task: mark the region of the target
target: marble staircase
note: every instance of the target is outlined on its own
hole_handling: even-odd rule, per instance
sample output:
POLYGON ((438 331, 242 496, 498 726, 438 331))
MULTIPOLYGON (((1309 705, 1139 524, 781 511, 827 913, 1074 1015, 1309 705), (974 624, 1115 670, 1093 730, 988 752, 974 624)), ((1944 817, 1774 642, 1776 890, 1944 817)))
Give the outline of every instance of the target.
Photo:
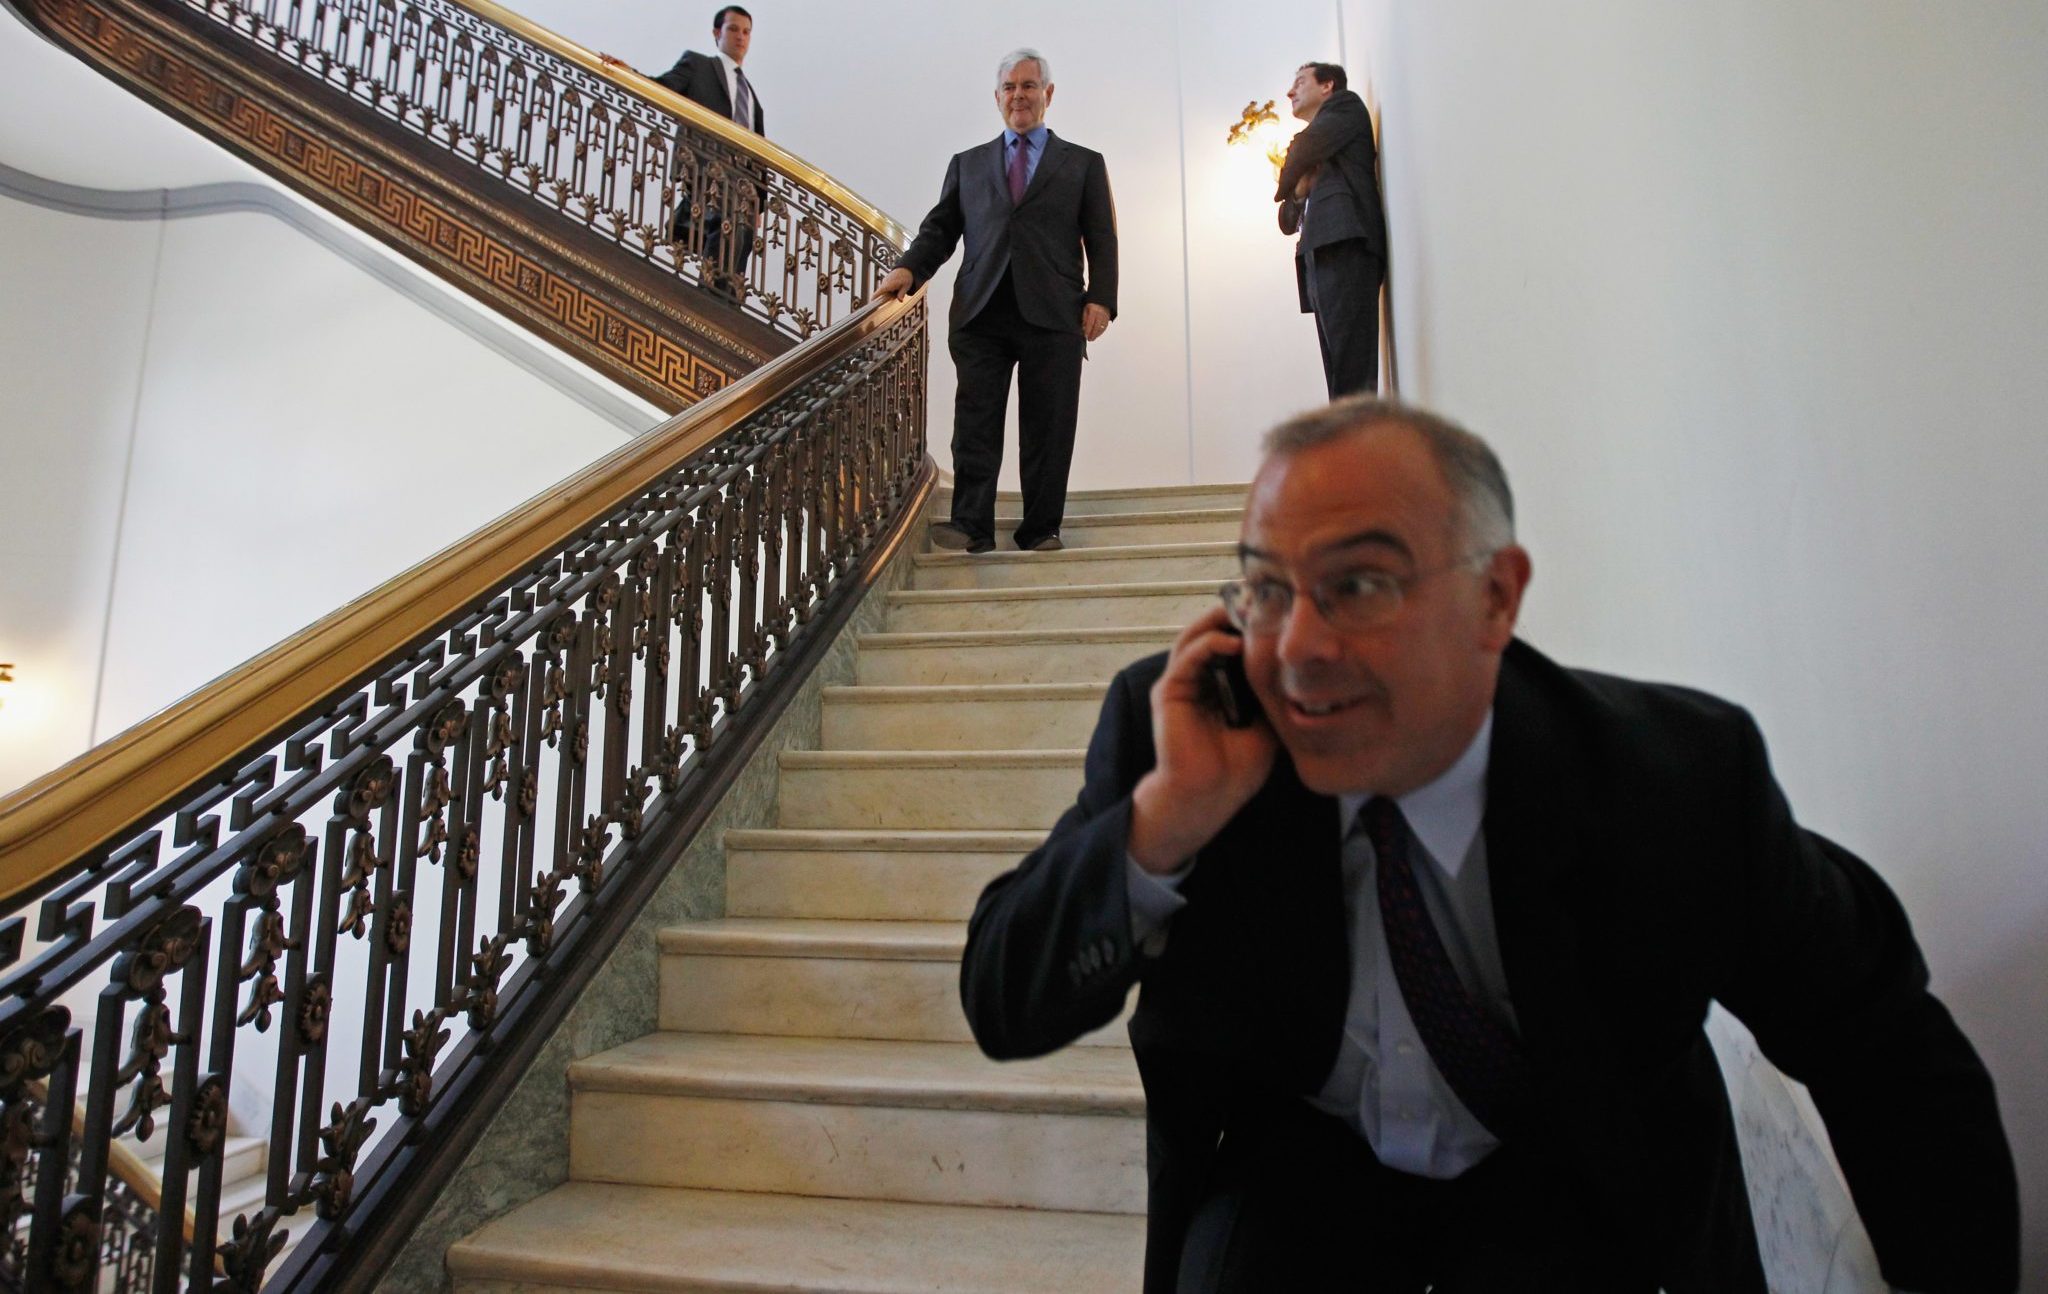
POLYGON ((556 1291, 858 1291, 862 1294, 1081 1294, 1136 1289, 1143 1255, 1143 1098, 1121 1023, 1041 1061, 994 1064, 973 1047, 958 1005, 957 976, 967 917, 983 884, 1033 847, 1075 794, 1104 684, 1121 665, 1165 646, 1232 573, 1242 488, 1100 492, 1072 498, 1060 554, 919 552, 910 589, 891 595, 884 630, 859 639, 855 683, 823 692, 822 749, 781 755, 777 826, 726 834, 726 916, 661 933, 658 1032, 571 1066, 570 1181, 452 1247, 447 1267, 461 1294, 549 1294, 556 1291))

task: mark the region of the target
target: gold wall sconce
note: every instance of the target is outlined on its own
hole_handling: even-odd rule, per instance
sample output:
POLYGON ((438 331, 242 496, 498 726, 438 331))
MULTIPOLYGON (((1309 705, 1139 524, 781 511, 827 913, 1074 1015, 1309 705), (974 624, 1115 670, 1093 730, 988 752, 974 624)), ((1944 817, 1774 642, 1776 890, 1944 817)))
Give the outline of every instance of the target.
POLYGON ((14 665, 10 663, 0 662, 0 710, 4 710, 14 681, 14 665))
POLYGON ((1272 166, 1276 181, 1283 163, 1290 135, 1275 110, 1275 101, 1270 99, 1260 106, 1256 100, 1247 102, 1239 120, 1230 127, 1225 143, 1230 146, 1246 145, 1261 148, 1272 166))

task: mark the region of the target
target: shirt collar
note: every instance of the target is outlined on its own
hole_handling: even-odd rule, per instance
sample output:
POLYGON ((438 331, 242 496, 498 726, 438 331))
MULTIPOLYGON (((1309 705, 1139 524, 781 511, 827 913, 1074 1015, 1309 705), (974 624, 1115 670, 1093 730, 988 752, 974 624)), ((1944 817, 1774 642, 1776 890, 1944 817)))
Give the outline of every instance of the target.
MULTIPOLYGON (((1485 811, 1485 783, 1489 762, 1493 716, 1490 709, 1477 733, 1462 755, 1439 778, 1399 798, 1396 802, 1418 842, 1446 874, 1456 878, 1478 835, 1485 811)), ((1342 829, 1348 831, 1362 806, 1372 797, 1368 792, 1340 796, 1342 829)))
POLYGON ((735 74, 741 66, 722 50, 716 50, 716 56, 723 65, 728 87, 730 92, 736 92, 737 84, 735 74))
MULTIPOLYGON (((1029 138, 1033 152, 1042 154, 1049 128, 1042 124, 1025 133, 1024 137, 1029 138)), ((1003 132, 1006 152, 1019 137, 1017 132, 1006 126, 1003 132)))

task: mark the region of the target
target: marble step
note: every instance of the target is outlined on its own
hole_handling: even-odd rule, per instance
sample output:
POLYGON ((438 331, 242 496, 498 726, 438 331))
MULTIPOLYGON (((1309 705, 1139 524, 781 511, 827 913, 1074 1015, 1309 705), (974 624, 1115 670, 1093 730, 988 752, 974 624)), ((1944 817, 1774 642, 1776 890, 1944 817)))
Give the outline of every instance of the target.
MULTIPOLYGON (((963 1042, 973 1039, 958 999, 959 964, 967 935, 964 921, 904 921, 726 918, 671 927, 660 932, 659 1027, 684 1032, 800 1037, 963 1042)), ((1081 1045, 1126 1046, 1128 1037, 1120 1021, 1079 1039, 1081 1045)))
POLYGON ((1074 800, 1081 787, 1084 750, 1068 750, 983 752, 939 751, 785 751, 780 754, 779 822, 780 827, 852 830, 1047 830, 1074 800))
MULTIPOLYGON (((1065 546, 1084 548, 1148 544, 1226 541, 1236 543, 1241 536, 1243 506, 1219 506, 1067 517, 1059 533, 1065 546)), ((998 523, 998 534, 1008 534, 1015 524, 998 523)))
POLYGON ((1084 748, 1092 736, 1105 691, 1102 682, 1078 683, 828 687, 822 693, 822 745, 827 750, 1023 750, 1084 748))
POLYGON ((906 590, 889 594, 884 628, 890 632, 941 632, 1016 629, 1093 628, 1184 625, 1218 603, 1219 579, 1161 583, 1138 583, 972 590, 906 590))
MULTIPOLYGON (((1081 548, 1166 543, 1237 541, 1241 534, 1243 511, 1242 507, 1217 507, 1148 512, 1111 513, 1093 516, 1068 516, 1059 533, 1066 548, 1081 548)), ((1012 549, 1018 517, 1000 516, 996 519, 995 535, 999 549, 1012 549)), ((938 550, 927 534, 926 551, 938 550)))
POLYGON ((1043 842, 1043 831, 989 832, 871 832, 769 829, 728 831, 725 836, 728 914, 739 917, 928 921, 966 920, 985 885, 1043 842))
MULTIPOLYGON (((252 1177, 261 1180, 267 1161, 267 1141, 253 1136, 228 1135, 222 1146, 224 1188, 234 1186, 252 1177)), ((160 1182, 163 1172, 163 1161, 169 1144, 164 1128, 160 1126, 148 1142, 137 1141, 132 1135, 118 1138, 118 1142, 136 1156, 160 1182)), ((195 1170, 191 1180, 192 1189, 196 1190, 198 1178, 195 1170)))
MULTIPOLYGON (((1068 492, 1064 514, 1067 519, 1108 514, 1231 507, 1243 507, 1249 486, 1238 484, 1135 487, 1068 492)), ((998 492, 996 508, 999 527, 1005 520, 1012 528, 1022 511, 1021 495, 1014 491, 998 492)), ((950 514, 951 490, 949 485, 935 491, 932 518, 940 520, 950 514)))
POLYGON ((1126 1215, 952 1206, 571 1182, 520 1207, 449 1249, 448 1270, 458 1294, 536 1294, 536 1290, 644 1294, 694 1294, 777 1291, 800 1294, 1127 1294, 1143 1282, 1144 1219, 1126 1215))
POLYGON ((1091 584, 1214 581, 1218 583, 1236 577, 1239 567, 1235 542, 1219 542, 1071 549, 1054 553, 995 552, 980 554, 929 551, 913 557, 913 586, 919 590, 1036 587, 1091 584))
POLYGON ((1105 683, 1132 662, 1169 648, 1181 629, 1174 625, 1089 629, 968 631, 941 633, 877 633, 858 636, 855 674, 857 684, 881 686, 1050 683, 1105 683))
POLYGON ((999 1064, 985 1059, 972 1044, 714 1035, 658 1032, 571 1065, 571 1178, 584 1181, 931 1203, 1122 1213, 1142 1213, 1145 1199, 1143 1097, 1131 1053, 1114 1047, 1072 1047, 1038 1060, 999 1064))
MULTIPOLYGON (((230 1134, 223 1143, 223 1175, 218 1211, 223 1236, 231 1231, 234 1218, 245 1215, 252 1217, 264 1207, 267 1181, 268 1142, 263 1138, 230 1134)), ((164 1157, 168 1142, 161 1129, 147 1142, 138 1142, 131 1136, 120 1138, 120 1142, 137 1155, 147 1170, 161 1183, 164 1157)), ((291 1251, 295 1239, 310 1225, 311 1213, 295 1227, 289 1217, 281 1226, 291 1231, 291 1239, 270 1266, 273 1271, 291 1251)), ((186 1205, 188 1211, 195 1207, 200 1178, 196 1169, 188 1175, 186 1205)))
POLYGON ((954 1042, 972 1041, 958 998, 958 967, 965 940, 964 923, 726 918, 662 930, 658 1027, 676 1031, 797 1037, 897 1039, 954 1042))

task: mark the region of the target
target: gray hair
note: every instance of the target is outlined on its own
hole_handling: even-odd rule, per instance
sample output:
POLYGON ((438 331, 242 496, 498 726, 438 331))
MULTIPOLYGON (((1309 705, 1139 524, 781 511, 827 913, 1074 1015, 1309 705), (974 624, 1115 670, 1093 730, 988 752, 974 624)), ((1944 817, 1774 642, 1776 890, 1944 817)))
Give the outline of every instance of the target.
POLYGON ((997 80, 998 86, 1007 77, 1015 66, 1024 61, 1035 61, 1040 69, 1040 80, 1048 86, 1053 83, 1049 62, 1042 53, 1030 47, 1020 47, 1007 54, 999 61, 997 80))
POLYGON ((1405 428, 1422 437, 1458 504, 1453 546, 1462 545, 1473 556, 1488 554, 1515 543, 1513 498, 1504 469, 1489 445, 1480 437, 1444 417, 1410 405, 1369 396, 1349 396, 1287 420, 1266 433, 1261 447, 1269 462, 1382 425, 1405 428))

